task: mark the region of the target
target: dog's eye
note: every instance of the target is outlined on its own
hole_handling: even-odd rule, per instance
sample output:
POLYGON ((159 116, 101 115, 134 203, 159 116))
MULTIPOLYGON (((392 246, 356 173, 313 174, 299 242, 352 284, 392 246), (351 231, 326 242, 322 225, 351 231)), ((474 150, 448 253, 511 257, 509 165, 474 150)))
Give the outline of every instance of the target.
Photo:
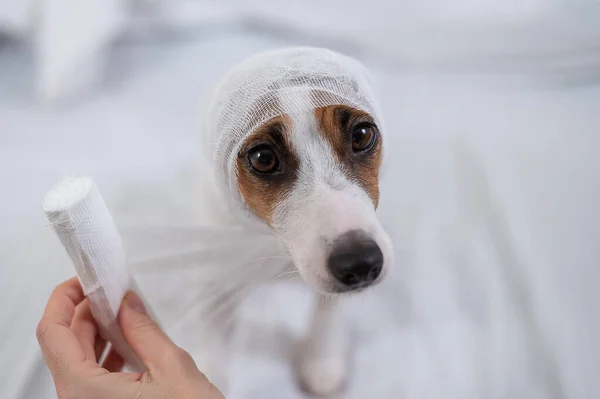
POLYGON ((356 152, 363 152, 368 150, 372 148, 375 143, 376 139, 376 132, 373 126, 366 124, 360 124, 355 127, 352 134, 352 149, 356 152))
POLYGON ((249 164, 254 171, 258 173, 265 174, 276 172, 279 166, 279 161, 273 149, 267 146, 260 146, 254 148, 249 151, 248 156, 248 160, 249 164))

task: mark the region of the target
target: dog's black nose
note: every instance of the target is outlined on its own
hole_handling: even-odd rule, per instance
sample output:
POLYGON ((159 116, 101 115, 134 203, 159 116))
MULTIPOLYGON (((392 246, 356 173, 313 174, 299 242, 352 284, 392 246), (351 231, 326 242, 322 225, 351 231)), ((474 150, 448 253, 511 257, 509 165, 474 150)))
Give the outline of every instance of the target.
POLYGON ((353 231, 345 234, 336 240, 328 260, 328 267, 332 275, 342 284, 350 288, 355 288, 368 285, 377 279, 382 270, 384 260, 383 255, 379 247, 375 241, 359 231, 353 231))

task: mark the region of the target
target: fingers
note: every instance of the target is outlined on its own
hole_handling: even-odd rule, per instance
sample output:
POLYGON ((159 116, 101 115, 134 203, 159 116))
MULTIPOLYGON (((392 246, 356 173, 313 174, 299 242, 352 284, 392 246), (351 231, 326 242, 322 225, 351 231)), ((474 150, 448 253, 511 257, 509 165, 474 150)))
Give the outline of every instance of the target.
POLYGON ((73 278, 57 287, 52 294, 37 329, 37 336, 47 363, 52 373, 59 397, 88 397, 122 399, 140 398, 142 394, 149 397, 173 397, 177 392, 184 393, 186 397, 224 398, 198 369, 190 355, 174 344, 146 312, 141 300, 133 292, 127 295, 119 313, 119 322, 125 338, 133 349, 148 368, 145 373, 120 373, 124 360, 112 349, 104 362, 104 369, 95 364, 106 342, 101 339, 88 302, 85 298, 77 279, 73 278))
POLYGON ((75 314, 76 306, 84 300, 84 296, 80 285, 77 278, 72 278, 56 287, 49 300, 44 313, 36 329, 36 335, 45 358, 50 368, 53 373, 58 372, 68 361, 80 361, 85 359, 85 352, 70 328, 71 323, 75 314))
POLYGON ((118 354, 114 348, 111 348, 102 366, 104 368, 110 372, 120 372, 123 368, 125 362, 123 358, 118 354))
POLYGON ((69 328, 74 315, 76 306, 84 300, 85 298, 77 277, 73 277, 55 288, 50 297, 42 318, 42 322, 55 323, 69 328))
POLYGON ((119 314, 119 322, 125 338, 129 344, 146 366, 150 368, 160 366, 163 362, 164 356, 170 354, 180 351, 180 350, 151 318, 146 312, 144 305, 137 295, 130 291, 125 298, 119 314))
MULTIPOLYGON (((90 391, 95 394, 95 398, 125 399, 142 398, 157 398, 160 396, 154 395, 145 388, 142 380, 142 375, 135 373, 108 373, 97 378, 94 382, 91 389, 87 392, 83 392, 81 396, 72 396, 79 398, 89 398, 90 391)), ((172 396, 163 396, 167 398, 172 396)))
POLYGON ((75 315, 73 319, 71 329, 77 338, 83 349, 85 354, 85 359, 96 363, 103 350, 105 342, 99 337, 97 327, 95 322, 87 298, 76 308, 75 315))

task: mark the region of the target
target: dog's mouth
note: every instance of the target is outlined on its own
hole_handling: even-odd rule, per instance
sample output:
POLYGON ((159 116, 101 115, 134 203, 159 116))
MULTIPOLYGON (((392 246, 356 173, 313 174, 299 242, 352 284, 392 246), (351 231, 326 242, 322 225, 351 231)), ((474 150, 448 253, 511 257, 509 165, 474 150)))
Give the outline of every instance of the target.
POLYGON ((347 295, 358 294, 370 288, 374 287, 384 280, 387 273, 385 269, 383 269, 376 278, 355 282, 357 283, 348 284, 333 277, 324 278, 316 281, 308 281, 306 282, 319 292, 328 295, 347 295))
POLYGON ((339 295, 348 294, 357 294, 362 292, 369 288, 373 287, 380 283, 384 278, 383 272, 377 279, 371 282, 367 282, 361 283, 351 286, 346 286, 342 284, 332 284, 328 290, 328 293, 333 294, 341 294, 339 295))

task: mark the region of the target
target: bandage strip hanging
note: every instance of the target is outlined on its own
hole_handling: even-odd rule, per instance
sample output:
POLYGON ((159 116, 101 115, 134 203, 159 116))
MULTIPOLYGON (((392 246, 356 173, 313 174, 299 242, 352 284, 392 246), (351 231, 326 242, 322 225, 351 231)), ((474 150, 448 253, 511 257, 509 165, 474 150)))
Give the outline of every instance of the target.
POLYGON ((141 372, 146 368, 123 337, 118 321, 118 313, 123 298, 128 290, 139 291, 127 268, 125 252, 122 241, 107 207, 97 187, 90 177, 64 179, 46 194, 43 207, 49 221, 72 260, 84 293, 88 299, 93 315, 99 327, 100 334, 111 343, 113 347, 124 359, 131 370, 141 372))

